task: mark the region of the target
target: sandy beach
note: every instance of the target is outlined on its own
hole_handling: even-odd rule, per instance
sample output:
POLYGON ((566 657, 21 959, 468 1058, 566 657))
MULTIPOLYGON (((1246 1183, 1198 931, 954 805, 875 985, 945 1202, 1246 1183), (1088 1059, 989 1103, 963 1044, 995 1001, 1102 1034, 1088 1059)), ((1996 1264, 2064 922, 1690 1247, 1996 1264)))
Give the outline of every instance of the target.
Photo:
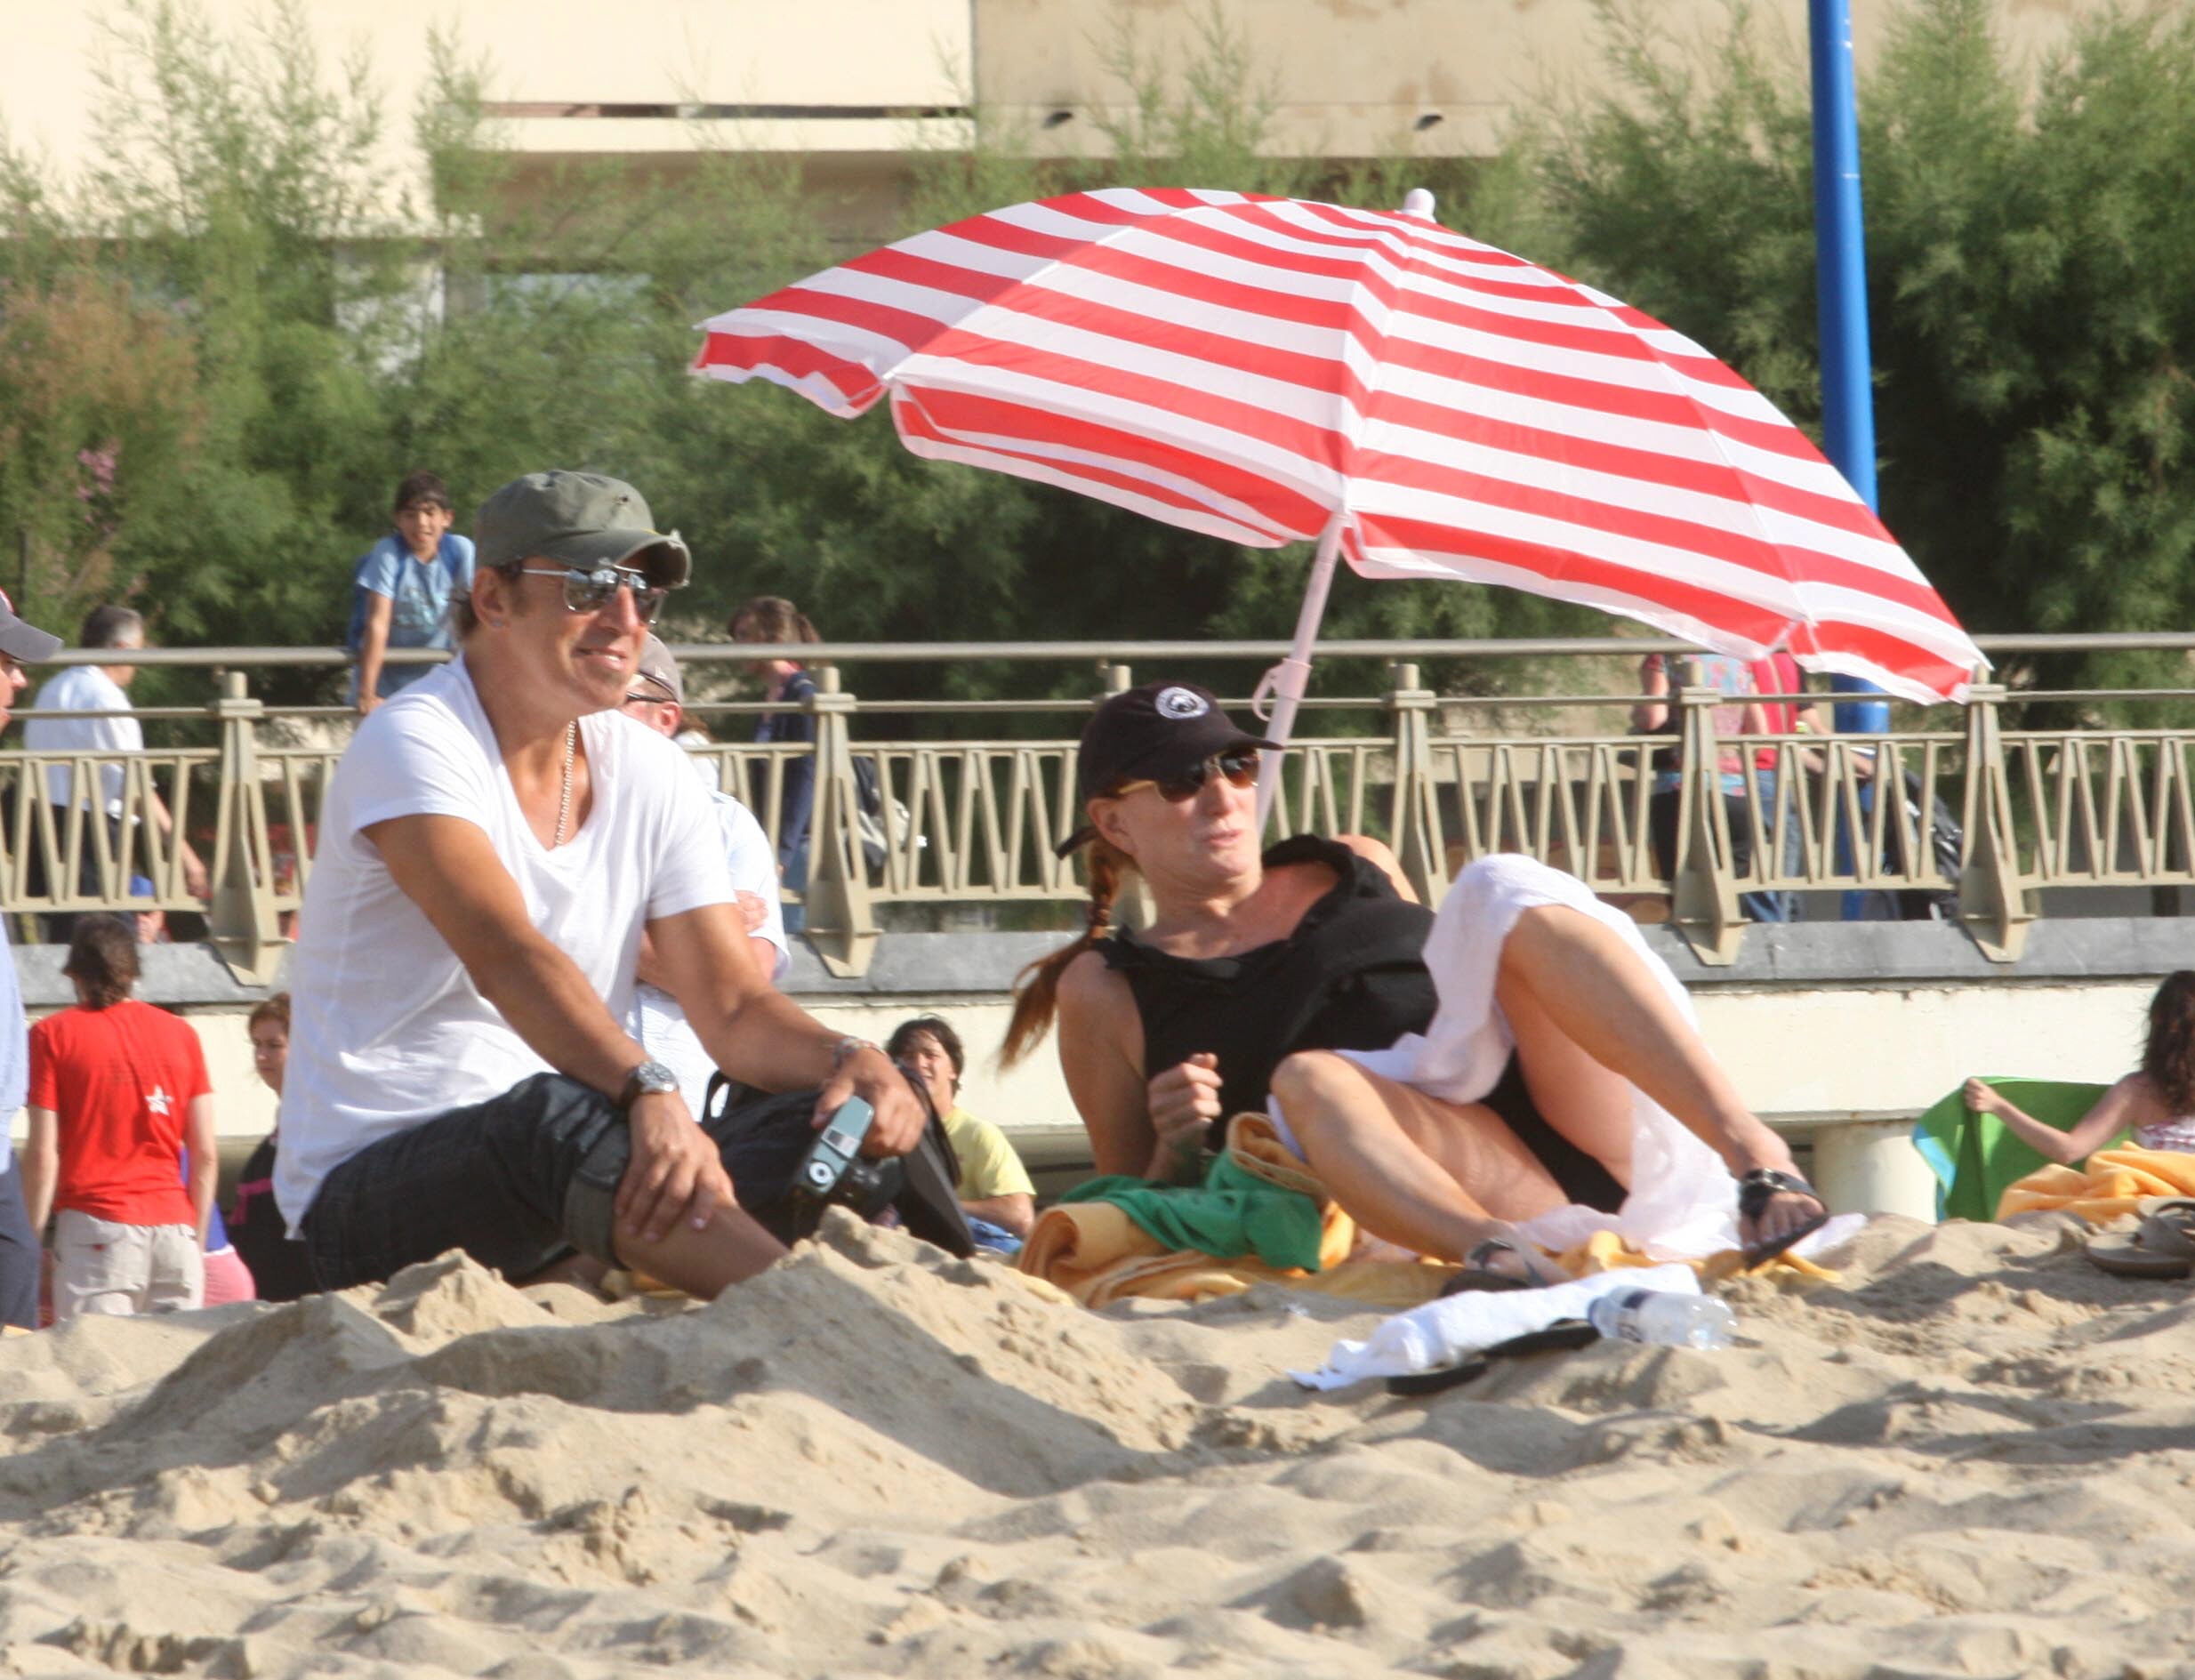
POLYGON ((835 1218, 824 1238, 714 1306, 599 1301, 563 1286, 521 1292, 457 1257, 406 1272, 388 1289, 160 1320, 92 1320, 0 1345, 0 1673, 575 1676, 637 1674, 1132 1676, 1428 1674, 1477 1680, 1596 1676, 2161 1676, 2195 1670, 2195 1347, 2189 1286, 2107 1278, 2081 1258, 2073 1220, 2039 1214, 2009 1227, 1878 1220, 1837 1257, 1837 1283, 1737 1282, 1741 1345, 1714 1354, 1601 1346, 1522 1362, 1429 1400, 1391 1400, 1378 1385, 1312 1396, 1286 1379, 1375 1315, 1274 1288, 1191 1307, 1141 1303, 1096 1314, 1044 1298, 1015 1276, 835 1218))

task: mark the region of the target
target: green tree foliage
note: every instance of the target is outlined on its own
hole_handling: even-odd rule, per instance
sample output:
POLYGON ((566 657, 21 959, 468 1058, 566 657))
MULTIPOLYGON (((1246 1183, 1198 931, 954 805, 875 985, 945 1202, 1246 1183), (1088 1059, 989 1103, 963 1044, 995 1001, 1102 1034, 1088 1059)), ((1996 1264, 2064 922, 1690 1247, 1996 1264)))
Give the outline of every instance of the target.
MULTIPOLYGON (((1976 631, 2180 631, 2195 623, 2195 477, 2189 461, 2195 320, 2195 16, 2181 6, 2103 7, 2077 16, 2062 47, 2027 65, 2004 45, 1991 0, 1912 0, 1896 13, 1861 85, 1861 139, 1883 516, 1966 623, 1976 631)), ((1536 121, 1523 141, 1541 224, 1577 270, 1705 342, 1809 428, 1819 422, 1807 86, 1804 60, 1741 6, 1708 43, 1676 43, 1626 12, 1604 13, 1607 84, 1536 121)), ((2044 663, 2042 675, 2121 681, 2161 674, 2159 655, 2044 663)))
MULTIPOLYGON (((1216 8, 1186 57, 1162 59, 1123 21, 1107 50, 1131 97, 1097 160, 1034 162, 1024 137, 982 121, 972 149, 917 154, 902 205, 863 228, 788 162, 697 125, 692 155, 647 172, 515 157, 482 114, 495 71, 454 37, 431 43, 404 180, 381 177, 392 118, 362 62, 326 62, 300 0, 273 0, 247 29, 218 32, 185 0, 120 0, 109 28, 101 169, 66 188, 0 145, 0 578, 64 624, 97 597, 131 597, 171 641, 329 643, 344 631, 351 562, 385 527, 390 488, 415 466, 441 471, 465 509, 515 472, 553 462, 627 476, 693 541, 703 563, 672 630, 711 636, 747 594, 791 594, 837 639, 1282 636, 1292 626, 1307 551, 1238 551, 1066 493, 909 455, 881 414, 841 422, 784 391, 688 378, 695 322, 874 243, 1022 198, 1108 182, 1220 186, 1392 205, 1410 185, 1434 186, 1451 224, 1585 275, 1723 353, 1804 424, 1819 414, 1804 63, 1740 9, 1713 40, 1684 45, 1611 12, 1599 92, 1549 105, 1503 157, 1478 169, 1407 158, 1345 170, 1274 155, 1258 58, 1216 8)), ((1995 36, 1990 0, 1910 0, 1866 76, 1863 120, 1885 518, 1975 628, 2180 628, 2195 620, 2195 492, 2185 467, 2195 207, 2195 20, 2183 8, 2093 12, 2044 65, 2016 65, 1995 36)), ((1506 590, 1359 581, 1343 575, 1327 619, 1331 635, 1551 633, 1606 622, 1506 590)), ((964 668, 942 679, 958 692, 1076 691, 1087 672, 964 668)), ((865 693, 940 679, 884 669, 858 674, 865 693)))
MULTIPOLYGON (((673 629, 713 636, 732 604, 754 592, 792 595, 834 639, 1040 639, 1284 633, 1292 621, 1306 553, 1242 552, 1065 493, 909 455, 881 414, 848 424, 767 385, 737 389, 687 376, 697 321, 849 253, 827 230, 845 223, 789 164, 697 125, 693 155, 658 174, 511 157, 481 112, 494 67, 439 37, 413 127, 422 192, 397 205, 374 164, 389 119, 361 63, 326 64, 297 0, 274 0, 248 31, 222 36, 184 0, 125 0, 109 31, 104 168, 66 192, 18 156, 0 154, 0 196, 23 236, 0 248, 0 309, 32 319, 87 284, 157 319, 180 358, 162 390, 165 453, 125 439, 115 462, 125 510, 92 568, 47 529, 79 517, 70 441, 120 435, 82 404, 39 420, 59 463, 0 476, 0 530, 29 529, 39 550, 28 605, 65 623, 98 594, 133 595, 172 640, 330 642, 344 629, 351 561, 385 526, 389 488, 415 465, 441 471, 464 506, 517 472, 556 462, 627 476, 694 542, 703 563, 673 629)), ((1267 101, 1245 42, 1214 9, 1189 60, 1162 67, 1124 24, 1108 49, 1137 94, 1101 162, 1035 164, 1017 135, 983 123, 972 149, 921 154, 889 238, 1028 197, 1115 182, 1215 185, 1390 205, 1420 175, 1398 165, 1336 174, 1270 154, 1267 101)), ((1492 591, 1343 582, 1331 623, 1339 633, 1442 630, 1474 634, 1546 622, 1544 607, 1492 591)), ((949 690, 1088 687, 1088 673, 1017 667, 945 672, 949 690)), ((13 369, 0 369, 0 425, 43 413, 13 369)), ((869 693, 937 676, 864 671, 869 693)))

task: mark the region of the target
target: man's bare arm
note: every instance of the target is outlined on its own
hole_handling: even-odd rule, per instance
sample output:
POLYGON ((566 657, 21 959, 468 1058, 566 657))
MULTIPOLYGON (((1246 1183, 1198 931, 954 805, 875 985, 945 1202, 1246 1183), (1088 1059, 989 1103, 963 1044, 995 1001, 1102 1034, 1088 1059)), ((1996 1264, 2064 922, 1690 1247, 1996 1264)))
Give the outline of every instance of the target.
POLYGON ((54 1110, 32 1106, 28 1109, 28 1136, 20 1161, 21 1187, 31 1227, 41 1238, 51 1214, 58 1172, 58 1119, 54 1110))
MULTIPOLYGON (((375 845, 398 887, 414 900, 465 967, 475 985, 528 1046, 553 1068, 611 1097, 617 1096, 645 1053, 615 1021, 575 963, 530 924, 519 889, 482 830, 464 819, 438 815, 392 818, 360 831, 375 845)), ((625 1114, 632 1140, 632 1159, 613 1203, 622 1229, 654 1245, 681 1220, 702 1230, 716 1208, 732 1204, 732 1187, 712 1142, 695 1127, 678 1092, 641 1094, 625 1114)))
POLYGON ((963 1199, 961 1204, 964 1212, 971 1217, 984 1219, 1019 1237, 1027 1238, 1034 1224, 1034 1197, 1028 1193, 1014 1193, 993 1197, 963 1199))
POLYGON ((466 969, 483 996, 496 1007, 521 1039, 552 1067, 608 1095, 616 1096, 645 1052, 619 1025, 575 961, 531 925, 520 890, 482 829, 461 817, 422 815, 389 819, 360 831, 374 844, 398 888, 417 904, 466 969))
POLYGON ((364 617, 357 671, 358 682, 357 708, 362 715, 372 711, 380 703, 377 690, 382 670, 393 610, 393 598, 372 592, 364 617))
POLYGON ((192 1202, 197 1239, 203 1250, 208 1237, 219 1171, 218 1145, 214 1121, 214 1100, 211 1093, 203 1093, 190 1101, 186 1113, 186 1145, 189 1153, 189 1194, 192 1202))
POLYGON ((876 1111, 865 1153, 904 1154, 919 1142, 927 1118, 921 1102, 899 1070, 879 1050, 867 1048, 840 1061, 836 1053, 843 1035, 815 1019, 772 986, 755 961, 754 946, 735 906, 718 904, 650 922, 649 930, 666 989, 679 1001, 693 1030, 717 1065, 730 1077, 769 1091, 822 1086, 817 1114, 828 1113, 852 1093, 863 1096, 876 1111))

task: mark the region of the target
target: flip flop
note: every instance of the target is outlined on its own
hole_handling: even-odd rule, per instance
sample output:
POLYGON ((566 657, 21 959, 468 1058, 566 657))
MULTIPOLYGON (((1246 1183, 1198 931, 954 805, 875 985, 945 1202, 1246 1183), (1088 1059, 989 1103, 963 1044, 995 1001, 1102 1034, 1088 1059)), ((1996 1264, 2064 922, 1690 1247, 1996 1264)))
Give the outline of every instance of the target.
POLYGON ((1601 1338, 1586 1319, 1565 1319, 1475 1352, 1452 1365, 1387 1378, 1386 1386, 1388 1395, 1407 1397, 1434 1394, 1483 1376, 1496 1358, 1583 1347, 1601 1338))
POLYGON ((1778 1194, 1799 1194, 1815 1202, 1821 1212, 1775 1240, 1740 1250, 1744 1266, 1748 1271, 1763 1266, 1826 1225, 1831 1216, 1822 1197, 1806 1180, 1793 1173, 1763 1168, 1749 1171, 1738 1179, 1738 1211, 1741 1220, 1755 1221, 1764 1213, 1769 1202, 1778 1194))
POLYGON ((2133 1233, 2102 1233, 2089 1238, 2085 1250, 2090 1261, 2107 1274, 2134 1278, 2184 1279, 2195 1274, 2195 1200, 2185 1198, 2151 1198, 2141 1204, 2145 1210, 2151 1201, 2175 1204, 2158 1213, 2145 1213, 2133 1233))

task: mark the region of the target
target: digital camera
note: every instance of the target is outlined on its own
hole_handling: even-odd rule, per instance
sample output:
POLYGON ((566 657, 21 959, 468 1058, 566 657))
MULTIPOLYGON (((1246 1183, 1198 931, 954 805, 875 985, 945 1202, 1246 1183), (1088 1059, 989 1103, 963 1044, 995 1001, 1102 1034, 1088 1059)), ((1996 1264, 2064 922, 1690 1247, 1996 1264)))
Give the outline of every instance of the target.
POLYGON ((791 1186, 795 1195, 814 1204, 841 1204, 868 1218, 881 1207, 898 1188, 896 1163, 871 1162, 861 1157, 860 1151, 874 1117, 871 1104, 858 1097, 849 1097, 828 1119, 794 1174, 791 1186))

